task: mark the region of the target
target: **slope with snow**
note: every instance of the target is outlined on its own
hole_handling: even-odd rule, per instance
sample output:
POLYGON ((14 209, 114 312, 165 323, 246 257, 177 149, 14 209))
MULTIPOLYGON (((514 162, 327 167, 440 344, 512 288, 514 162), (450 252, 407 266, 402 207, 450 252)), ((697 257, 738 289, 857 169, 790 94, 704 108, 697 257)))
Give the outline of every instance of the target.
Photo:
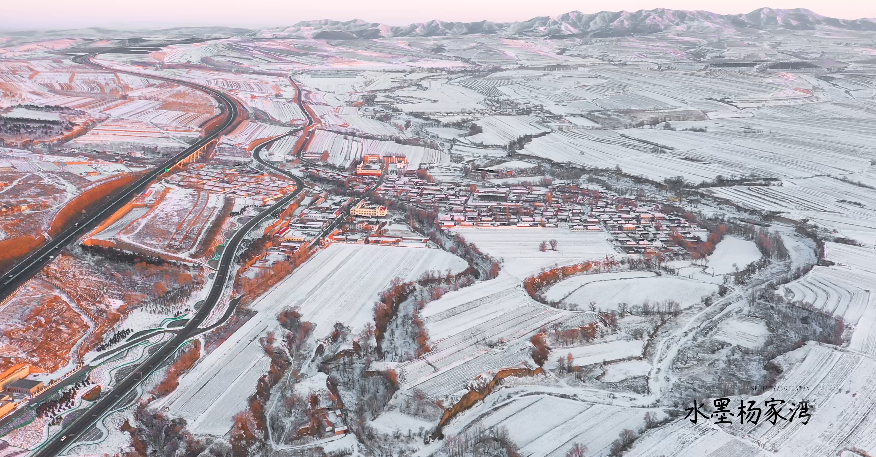
POLYGON ((333 323, 340 322, 358 332, 369 322, 373 322, 373 306, 379 293, 387 287, 392 279, 399 277, 407 281, 418 278, 423 272, 435 269, 458 272, 467 267, 464 261, 443 251, 428 249, 412 249, 366 245, 334 244, 317 254, 301 267, 253 303, 251 308, 258 313, 199 363, 193 370, 182 377, 179 388, 161 403, 173 415, 185 418, 193 432, 222 436, 231 428, 233 415, 246 408, 246 398, 255 390, 257 379, 267 372, 270 362, 259 342, 267 333, 278 329, 277 314, 284 309, 298 307, 304 319, 314 324, 313 336, 318 339, 331 334, 333 323))

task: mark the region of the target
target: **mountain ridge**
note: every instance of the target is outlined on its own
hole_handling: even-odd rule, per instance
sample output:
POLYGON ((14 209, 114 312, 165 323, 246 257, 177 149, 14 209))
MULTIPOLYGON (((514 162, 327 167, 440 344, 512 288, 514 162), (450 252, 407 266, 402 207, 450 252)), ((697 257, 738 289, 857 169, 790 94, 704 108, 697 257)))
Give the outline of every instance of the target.
POLYGON ((396 26, 356 19, 345 21, 326 19, 301 21, 290 26, 263 28, 208 27, 202 26, 126 30, 95 27, 76 29, 38 31, 34 30, 0 31, 0 36, 17 37, 48 37, 126 38, 159 34, 169 34, 175 36, 208 36, 212 37, 245 35, 272 36, 295 36, 326 39, 367 39, 397 37, 429 37, 489 34, 510 37, 613 37, 657 33, 671 30, 728 33, 743 30, 813 30, 820 27, 857 31, 876 31, 876 18, 840 19, 823 16, 805 8, 787 9, 761 8, 748 13, 734 14, 721 14, 700 10, 678 10, 657 8, 649 10, 586 13, 572 11, 554 16, 538 16, 524 21, 506 22, 483 21, 467 22, 431 20, 396 26))
POLYGON ((289 27, 268 28, 261 31, 329 39, 361 39, 395 37, 421 37, 481 34, 528 37, 560 37, 564 36, 605 37, 657 33, 674 29, 713 31, 732 31, 741 29, 764 30, 813 30, 819 26, 858 31, 876 31, 876 19, 865 18, 852 20, 832 18, 818 14, 804 8, 788 9, 761 8, 749 13, 724 15, 700 10, 677 10, 658 8, 649 10, 585 13, 574 11, 554 16, 539 16, 524 21, 508 22, 495 22, 486 20, 473 22, 459 22, 434 20, 395 26, 355 19, 348 21, 321 20, 301 21, 289 27))

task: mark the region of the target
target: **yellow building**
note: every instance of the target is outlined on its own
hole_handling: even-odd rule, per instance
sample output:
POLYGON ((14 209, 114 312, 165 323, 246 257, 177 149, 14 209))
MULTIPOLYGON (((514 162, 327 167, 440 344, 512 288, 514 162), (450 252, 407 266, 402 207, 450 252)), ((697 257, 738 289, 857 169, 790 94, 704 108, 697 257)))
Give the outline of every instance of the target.
POLYGON ((385 206, 367 204, 363 199, 352 209, 350 213, 355 216, 370 217, 385 217, 388 211, 385 206))
POLYGON ((0 419, 6 415, 14 410, 15 410, 17 404, 11 401, 7 400, 0 399, 0 419))
POLYGON ((0 375, 0 391, 4 391, 7 385, 26 377, 31 373, 30 366, 23 363, 19 363, 9 368, 0 375))

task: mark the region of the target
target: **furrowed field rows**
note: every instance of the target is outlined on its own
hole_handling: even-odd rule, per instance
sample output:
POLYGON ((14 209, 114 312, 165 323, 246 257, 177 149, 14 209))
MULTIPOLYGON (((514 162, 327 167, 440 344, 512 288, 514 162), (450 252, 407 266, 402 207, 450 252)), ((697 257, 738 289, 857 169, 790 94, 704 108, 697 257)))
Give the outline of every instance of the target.
POLYGON ((794 301, 801 301, 811 304, 815 307, 838 317, 842 317, 847 322, 856 325, 864 313, 869 303, 870 296, 869 292, 843 279, 844 273, 831 268, 817 267, 804 277, 785 286, 785 289, 791 293, 786 293, 786 297, 794 301))
POLYGON ((494 285, 487 283, 445 296, 451 308, 432 314, 428 313, 428 305, 424 317, 427 329, 433 341, 432 351, 420 359, 400 364, 399 369, 405 389, 418 389, 435 398, 440 398, 455 392, 479 375, 492 370, 516 366, 528 360, 525 344, 518 343, 538 329, 569 314, 534 302, 520 288, 515 288, 490 292, 494 285), (460 297, 476 296, 480 288, 489 295, 452 305, 460 297), (505 344, 509 346, 491 350, 482 345, 489 342, 505 344))

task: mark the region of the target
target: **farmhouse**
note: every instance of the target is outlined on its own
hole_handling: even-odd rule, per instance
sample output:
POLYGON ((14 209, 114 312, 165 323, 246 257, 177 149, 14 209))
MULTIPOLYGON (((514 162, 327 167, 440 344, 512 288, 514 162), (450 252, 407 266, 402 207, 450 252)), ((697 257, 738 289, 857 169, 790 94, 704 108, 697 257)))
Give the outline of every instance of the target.
POLYGON ((6 385, 5 392, 9 394, 17 394, 31 397, 44 390, 45 386, 41 381, 26 379, 20 379, 6 385))

